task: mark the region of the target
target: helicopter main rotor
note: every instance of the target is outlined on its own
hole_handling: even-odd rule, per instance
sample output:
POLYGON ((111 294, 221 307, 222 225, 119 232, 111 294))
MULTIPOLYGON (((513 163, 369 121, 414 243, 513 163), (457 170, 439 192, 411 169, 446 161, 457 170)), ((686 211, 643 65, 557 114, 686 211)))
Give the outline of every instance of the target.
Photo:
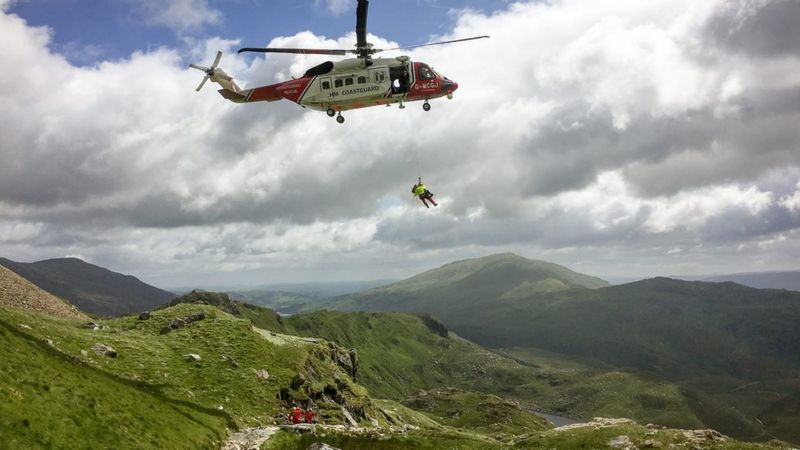
POLYGON ((269 53, 317 54, 326 55, 338 55, 343 56, 349 53, 354 54, 358 57, 365 60, 366 65, 371 65, 371 56, 376 53, 392 50, 401 50, 453 43, 485 38, 490 38, 486 35, 431 43, 402 47, 383 49, 374 48, 372 44, 366 41, 366 32, 369 0, 358 0, 358 4, 356 12, 357 17, 356 24, 356 34, 357 40, 355 49, 320 49, 298 48, 284 48, 250 47, 238 49, 238 53, 248 52, 269 53))

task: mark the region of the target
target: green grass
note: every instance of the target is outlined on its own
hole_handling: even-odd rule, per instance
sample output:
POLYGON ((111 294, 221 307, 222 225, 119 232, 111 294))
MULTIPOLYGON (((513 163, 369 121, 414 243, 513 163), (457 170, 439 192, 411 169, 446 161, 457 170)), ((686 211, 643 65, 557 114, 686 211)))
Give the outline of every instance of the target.
MULTIPOLYGON (((0 422, 0 448, 178 448, 215 448, 224 438, 228 417, 223 413, 170 399, 156 387, 123 379, 70 358, 25 333, 15 321, 8 321, 7 314, 2 314, 4 320, 0 320, 0 422)), ((15 315, 14 319, 24 319, 24 323, 37 324, 29 318, 15 315)))
POLYGON ((280 431, 262 446, 262 450, 306 450, 312 443, 321 442, 345 450, 397 450, 416 449, 425 450, 486 450, 506 448, 501 443, 475 433, 460 432, 453 430, 446 431, 417 430, 404 433, 371 432, 367 433, 323 432, 316 434, 298 434, 290 432, 280 431))
POLYGON ((319 337, 337 342, 342 346, 358 348, 360 364, 359 382, 366 386, 373 396, 403 400, 419 389, 426 390, 451 386, 473 391, 479 391, 520 400, 524 405, 573 416, 591 417, 600 415, 629 417, 644 423, 652 422, 670 426, 695 427, 701 424, 678 387, 673 384, 647 378, 639 374, 616 370, 605 365, 582 361, 534 349, 510 349, 502 351, 514 359, 487 350, 451 333, 445 338, 434 332, 417 316, 399 313, 351 313, 320 311, 285 318, 281 329, 294 334, 319 337))
POLYGON ((352 411, 363 411, 365 415, 383 422, 383 416, 372 403, 363 387, 353 382, 345 372, 333 362, 336 350, 325 342, 279 337, 270 340, 252 330, 249 323, 207 305, 179 305, 152 313, 151 320, 141 321, 131 316, 104 321, 102 330, 92 331, 76 323, 0 307, 0 330, 4 341, 0 370, 0 386, 2 434, 7 441, 41 445, 71 442, 72 436, 82 435, 89 443, 100 434, 106 435, 101 442, 119 440, 118 448, 153 447, 149 435, 164 442, 159 448, 208 447, 221 440, 226 429, 260 425, 282 420, 290 403, 305 404, 313 399, 322 421, 333 424, 342 422, 341 405, 322 394, 335 388, 342 403, 352 411), (166 334, 159 333, 172 319, 203 311, 207 318, 166 334), (97 343, 109 344, 120 354, 116 359, 97 355, 90 348, 97 343), (292 378, 300 372, 309 381, 298 389, 289 388, 292 378), (183 356, 190 353, 200 354, 201 362, 190 362, 183 356), (257 369, 267 370, 270 379, 264 380, 256 374, 257 369))
POLYGON ((492 395, 452 388, 446 388, 419 392, 404 401, 404 405, 424 413, 433 419, 441 423, 455 428, 468 430, 488 435, 504 441, 514 436, 548 429, 552 427, 545 420, 528 411, 522 409, 519 405, 492 395))
POLYGON ((609 442, 621 436, 627 436, 635 448, 655 448, 643 445, 648 440, 660 443, 658 448, 696 448, 722 450, 752 450, 768 448, 776 448, 789 449, 788 444, 777 442, 770 445, 749 443, 733 440, 729 440, 725 442, 708 440, 701 443, 689 443, 687 438, 682 431, 672 429, 660 430, 652 430, 638 424, 628 423, 613 426, 597 428, 593 427, 585 427, 562 431, 558 430, 536 433, 525 439, 518 441, 513 448, 526 449, 593 449, 609 448, 609 442))

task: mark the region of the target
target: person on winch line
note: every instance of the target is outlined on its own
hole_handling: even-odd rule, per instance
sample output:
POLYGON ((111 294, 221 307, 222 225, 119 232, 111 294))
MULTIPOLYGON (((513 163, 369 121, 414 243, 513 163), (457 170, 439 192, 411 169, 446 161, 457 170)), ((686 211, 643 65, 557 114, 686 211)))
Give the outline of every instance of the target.
POLYGON ((421 180, 420 176, 418 183, 412 187, 412 194, 420 198, 420 199, 427 208, 430 208, 426 201, 427 199, 435 206, 439 205, 433 200, 433 194, 429 191, 421 180))

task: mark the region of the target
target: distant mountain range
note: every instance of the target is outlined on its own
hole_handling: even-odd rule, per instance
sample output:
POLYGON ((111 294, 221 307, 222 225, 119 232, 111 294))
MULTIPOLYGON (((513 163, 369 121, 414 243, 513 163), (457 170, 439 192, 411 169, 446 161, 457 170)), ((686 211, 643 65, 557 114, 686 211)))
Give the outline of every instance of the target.
POLYGON ((768 272, 746 273, 723 275, 719 275, 702 278, 702 281, 715 282, 723 282, 728 281, 755 288, 762 289, 780 289, 800 291, 800 271, 783 271, 781 272, 768 272))
MULTIPOLYGON (((394 311, 430 313, 455 332, 475 342, 493 348, 515 347, 540 349, 639 371, 679 383, 695 404, 698 414, 709 425, 740 436, 756 436, 767 415, 773 423, 766 426, 774 431, 799 429, 800 419, 793 411, 800 406, 795 384, 800 374, 800 292, 756 289, 729 282, 717 283, 656 278, 610 287, 603 280, 579 274, 558 265, 525 259, 509 253, 453 263, 387 286, 329 300, 323 308, 350 311, 394 311), (724 395, 716 389, 726 386, 724 395)), ((796 441, 800 439, 800 431, 783 434, 796 441)))
POLYGON ((149 310, 170 301, 176 295, 144 283, 133 276, 120 274, 75 258, 62 258, 45 260, 31 263, 21 263, 0 257, 0 265, 9 269, 48 292, 65 299, 83 311, 101 316, 115 316, 149 310))

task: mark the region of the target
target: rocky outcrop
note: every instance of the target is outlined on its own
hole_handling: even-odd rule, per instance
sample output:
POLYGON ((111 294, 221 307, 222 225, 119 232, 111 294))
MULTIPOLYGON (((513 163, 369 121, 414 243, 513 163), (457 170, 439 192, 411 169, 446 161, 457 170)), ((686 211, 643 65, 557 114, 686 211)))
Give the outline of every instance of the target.
POLYGON ((161 329, 160 334, 166 334, 183 327, 193 322, 205 319, 205 312, 201 311, 190 315, 183 318, 178 318, 174 319, 166 326, 161 329))

